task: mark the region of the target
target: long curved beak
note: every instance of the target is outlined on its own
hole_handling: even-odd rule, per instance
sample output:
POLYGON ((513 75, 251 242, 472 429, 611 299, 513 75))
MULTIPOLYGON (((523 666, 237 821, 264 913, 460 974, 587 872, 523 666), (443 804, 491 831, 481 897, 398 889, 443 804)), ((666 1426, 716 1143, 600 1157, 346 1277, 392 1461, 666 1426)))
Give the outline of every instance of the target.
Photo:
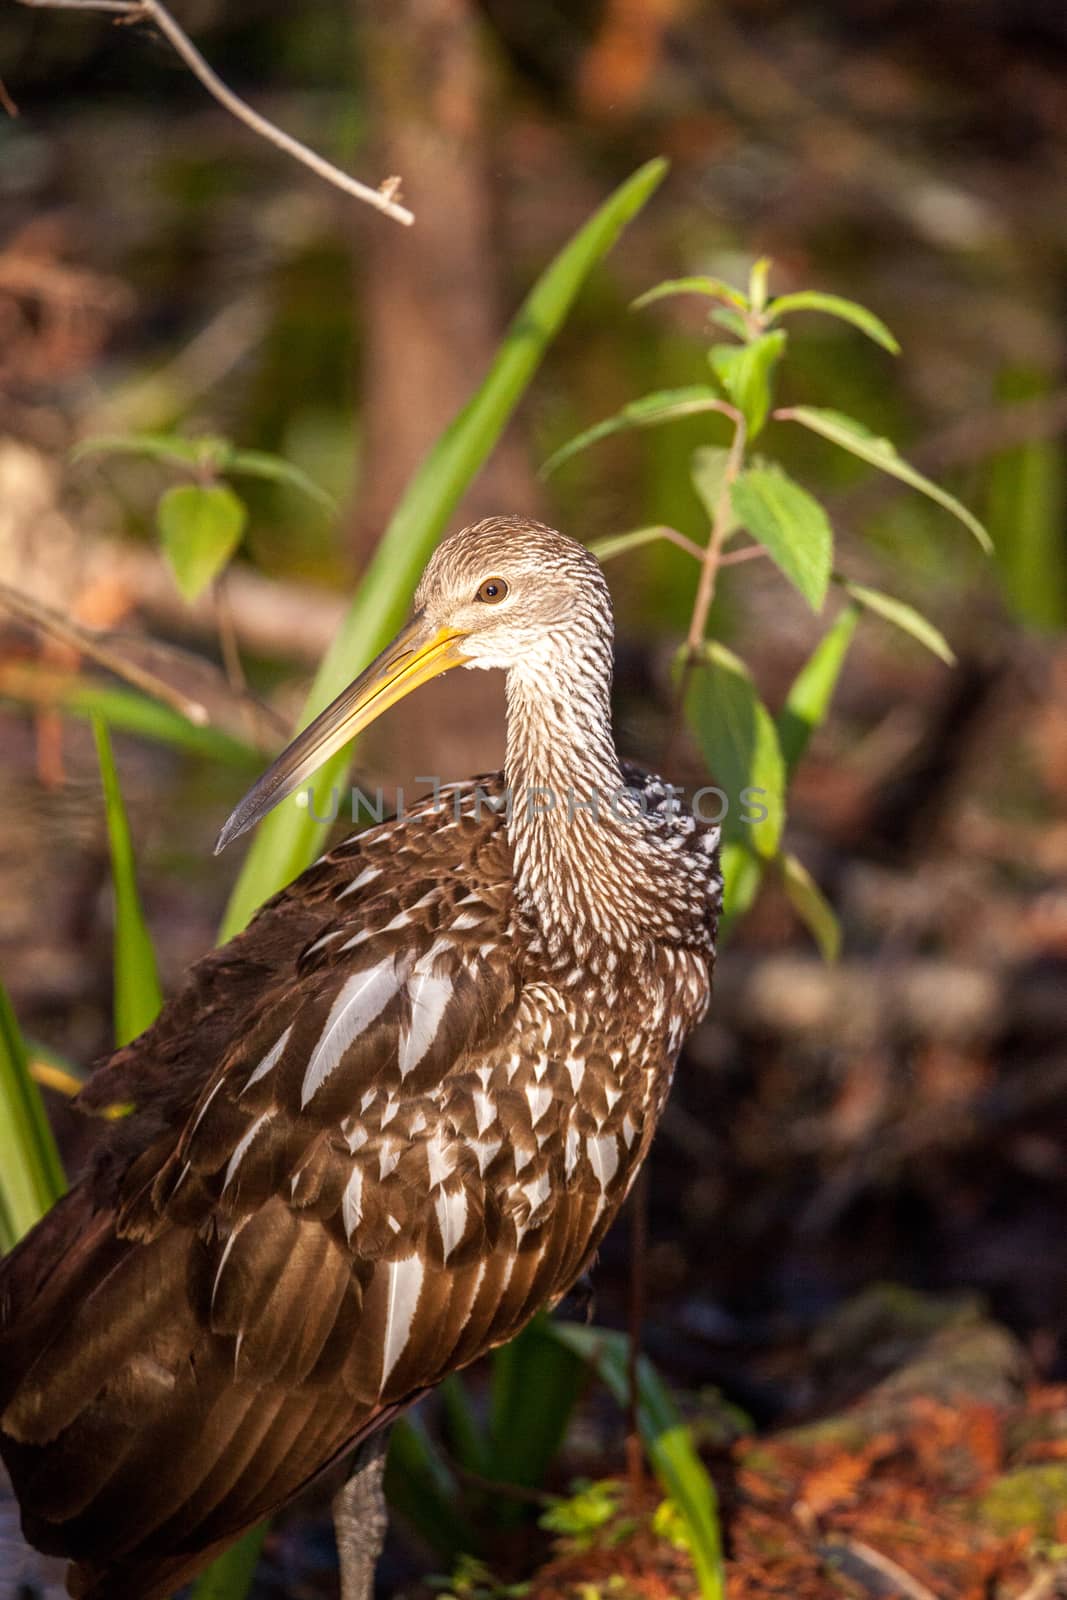
POLYGON ((420 611, 410 620, 389 645, 316 719, 300 732, 239 803, 220 832, 215 848, 216 854, 257 823, 280 802, 294 793, 326 760, 412 690, 465 661, 459 645, 466 634, 431 624, 420 611))

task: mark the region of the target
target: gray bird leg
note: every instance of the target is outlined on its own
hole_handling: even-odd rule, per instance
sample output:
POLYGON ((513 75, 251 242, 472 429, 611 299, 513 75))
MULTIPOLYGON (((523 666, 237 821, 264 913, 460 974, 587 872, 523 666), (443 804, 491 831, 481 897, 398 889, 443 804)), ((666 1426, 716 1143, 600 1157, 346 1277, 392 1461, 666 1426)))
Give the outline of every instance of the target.
POLYGON ((353 1457, 350 1474, 332 1501, 332 1511, 339 1559, 341 1600, 373 1600, 375 1571, 384 1541, 387 1525, 387 1514, 383 1488, 383 1479, 390 1429, 382 1428, 360 1444, 353 1457))

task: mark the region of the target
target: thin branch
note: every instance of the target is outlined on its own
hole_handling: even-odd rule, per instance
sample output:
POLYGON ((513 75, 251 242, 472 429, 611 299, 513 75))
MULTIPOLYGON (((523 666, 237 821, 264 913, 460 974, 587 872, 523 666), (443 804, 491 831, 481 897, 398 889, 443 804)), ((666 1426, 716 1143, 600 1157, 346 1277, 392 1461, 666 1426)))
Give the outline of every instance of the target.
POLYGON ((847 1536, 833 1541, 835 1546, 848 1550, 856 1560, 886 1580, 908 1600, 938 1600, 929 1588, 896 1562, 864 1541, 847 1536))
POLYGON ((708 618, 714 598, 718 570, 723 560, 722 549, 729 532, 731 509, 731 488, 743 464, 747 431, 743 415, 732 408, 735 427, 713 521, 710 540, 706 548, 687 639, 687 665, 695 659, 705 636, 708 618))
POLYGON ((10 118, 15 119, 20 115, 18 107, 6 86, 2 77, 0 77, 0 106, 10 118))
POLYGON ((743 465, 747 440, 747 429, 743 414, 735 407, 721 404, 719 408, 729 415, 735 426, 708 542, 702 554, 702 566, 689 627, 671 726, 668 734, 664 756, 664 770, 670 771, 683 724, 685 703, 691 675, 705 637, 709 613, 714 599, 718 571, 724 562, 723 547, 730 532, 731 488, 743 465))
POLYGON ((764 547, 754 544, 721 556, 718 563, 719 568, 736 565, 759 558, 764 558, 768 556, 768 552, 764 547))
POLYGON ((151 697, 168 705, 196 726, 203 727, 209 723, 207 709, 199 702, 189 698, 164 680, 125 659, 97 641, 91 632, 72 623, 51 608, 0 581, 0 604, 15 615, 97 663, 108 671, 130 683, 151 697))
POLYGON ((399 179, 389 177, 377 190, 353 178, 258 113, 220 79, 194 44, 159 0, 17 0, 24 6, 43 9, 69 9, 113 13, 134 22, 146 19, 153 21, 180 57, 208 91, 227 111, 257 134, 344 192, 405 225, 411 225, 415 220, 412 212, 396 201, 399 179))
POLYGON ((663 524, 660 528, 661 537, 693 557, 700 563, 704 560, 705 552, 704 548, 674 528, 663 524))

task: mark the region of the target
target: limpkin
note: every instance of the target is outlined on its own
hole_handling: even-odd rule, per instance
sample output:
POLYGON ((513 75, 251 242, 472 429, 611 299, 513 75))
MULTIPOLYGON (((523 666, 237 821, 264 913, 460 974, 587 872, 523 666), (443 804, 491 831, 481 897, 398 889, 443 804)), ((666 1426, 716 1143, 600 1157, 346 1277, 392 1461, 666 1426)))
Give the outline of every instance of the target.
POLYGON ((287 749, 234 812, 219 841, 236 836, 299 786, 320 761, 415 686, 458 665, 506 671, 507 739, 504 773, 441 789, 400 819, 372 827, 331 850, 261 911, 245 932, 200 962, 149 1030, 98 1068, 81 1097, 88 1110, 128 1101, 135 1109, 110 1123, 90 1169, 0 1268, 0 1442, 31 1543, 68 1558, 70 1592, 87 1600, 162 1600, 240 1535, 329 1468, 356 1463, 334 1506, 345 1599, 367 1594, 383 1526, 380 1443, 394 1417, 448 1374, 514 1335, 540 1308, 557 1302, 588 1265, 647 1153, 680 1047, 708 1004, 720 886, 716 830, 696 821, 661 780, 619 763, 610 728, 613 612, 598 562, 578 543, 536 522, 495 517, 446 538, 426 566, 411 620, 388 649, 287 749))

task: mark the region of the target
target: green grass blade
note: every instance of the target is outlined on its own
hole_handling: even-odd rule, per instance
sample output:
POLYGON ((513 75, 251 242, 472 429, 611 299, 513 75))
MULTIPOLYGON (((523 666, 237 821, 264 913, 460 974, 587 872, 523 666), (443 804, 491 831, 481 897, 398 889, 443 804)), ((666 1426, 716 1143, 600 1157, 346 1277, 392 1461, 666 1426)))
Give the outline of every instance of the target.
MULTIPOLYGON (((649 1460, 660 1482, 685 1522, 691 1552, 703 1600, 724 1600, 725 1590, 717 1494, 667 1387, 645 1355, 638 1358, 638 1425, 649 1460)), ((545 1325, 552 1335, 581 1358, 591 1363, 620 1406, 629 1404, 628 1338, 623 1334, 553 1320, 545 1325)))
POLYGON ((154 952, 139 898, 132 841, 106 724, 96 717, 93 725, 104 792, 111 857, 115 910, 114 945, 114 1012, 116 1044, 126 1045, 149 1026, 162 1006, 162 998, 154 952))
POLYGON ((30 1075, 26 1049, 6 991, 0 985, 0 1252, 6 1252, 26 1233, 64 1192, 66 1184, 62 1166, 40 1094, 30 1075))
POLYGON ((251 1530, 213 1562, 195 1583, 191 1593, 191 1600, 241 1600, 250 1587, 269 1526, 265 1521, 251 1530))
MULTIPOLYGON (((515 317, 481 386, 423 459, 384 534, 347 615, 320 668, 300 723, 308 723, 386 643, 403 619, 420 572, 466 488, 486 460, 587 277, 664 178, 667 163, 657 159, 644 165, 609 197, 541 275, 515 317)), ((315 822, 310 810, 288 802, 269 815, 257 831, 227 909, 222 934, 228 938, 245 926, 258 907, 313 860, 325 837, 326 825, 315 822)), ((331 787, 343 784, 351 753, 345 750, 322 768, 314 783, 315 811, 323 817, 331 787)))

